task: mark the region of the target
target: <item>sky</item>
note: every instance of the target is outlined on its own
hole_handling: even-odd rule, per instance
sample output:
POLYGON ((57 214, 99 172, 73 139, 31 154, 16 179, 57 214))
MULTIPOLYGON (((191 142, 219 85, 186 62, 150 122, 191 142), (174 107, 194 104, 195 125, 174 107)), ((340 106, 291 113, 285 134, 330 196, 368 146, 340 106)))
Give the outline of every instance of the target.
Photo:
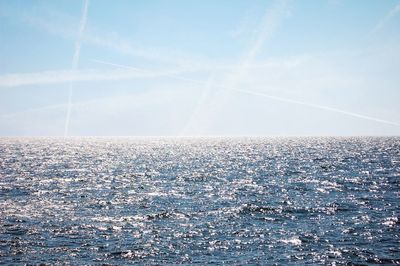
POLYGON ((154 0, 144 1, 68 0, 64 1, 36 0, 0 0, 0 136, 261 136, 321 136, 400 135, 400 1, 353 0, 299 1, 224 0, 216 1, 154 0))

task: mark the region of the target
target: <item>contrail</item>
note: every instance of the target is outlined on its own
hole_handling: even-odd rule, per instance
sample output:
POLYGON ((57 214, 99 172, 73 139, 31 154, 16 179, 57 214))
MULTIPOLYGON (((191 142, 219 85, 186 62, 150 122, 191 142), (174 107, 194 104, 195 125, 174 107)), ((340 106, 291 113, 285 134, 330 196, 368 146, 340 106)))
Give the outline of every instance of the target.
MULTIPOLYGON (((248 73, 249 69, 257 55, 263 48, 266 42, 268 42, 287 16, 289 5, 287 0, 277 0, 270 6, 267 9, 264 13, 255 32, 254 38, 249 44, 251 45, 244 52, 243 56, 239 63, 238 67, 232 69, 231 73, 227 75, 227 80, 224 85, 224 86, 232 88, 236 87, 240 87, 241 82, 244 80, 248 73)), ((210 89, 213 88, 214 82, 212 76, 210 76, 209 83, 206 87, 202 96, 198 102, 197 107, 185 125, 183 132, 186 132, 189 127, 193 122, 194 117, 203 117, 204 113, 208 114, 208 109, 222 105, 226 102, 229 96, 224 93, 211 96, 210 89), (205 103, 209 104, 206 109, 205 103)), ((221 92, 228 91, 229 90, 224 90, 221 92)))
POLYGON ((391 125, 400 126, 400 123, 398 123, 390 121, 372 117, 352 112, 335 108, 326 106, 309 103, 295 100, 287 98, 280 97, 253 91, 238 89, 230 89, 237 92, 239 92, 264 97, 283 102, 291 103, 295 104, 309 107, 328 111, 334 112, 346 115, 363 119, 372 121, 391 125))
MULTIPOLYGON (((86 25, 88 12, 89 0, 84 0, 81 18, 79 26, 78 37, 75 44, 75 48, 73 57, 71 70, 72 72, 77 70, 78 68, 79 63, 81 46, 81 42, 84 30, 86 25)), ((70 120, 72 105, 73 83, 71 80, 69 84, 68 95, 68 100, 66 117, 65 122, 64 133, 64 137, 67 137, 68 135, 70 120)))
MULTIPOLYGON (((203 89, 202 93, 197 102, 196 105, 185 125, 181 130, 179 135, 181 136, 191 132, 190 131, 195 123, 193 122, 200 119, 199 118, 203 111, 203 107, 207 102, 213 88, 213 84, 215 76, 215 72, 213 72, 209 77, 206 82, 207 83, 205 87, 203 89)), ((199 128, 198 125, 197 128, 199 128)))
MULTIPOLYGON (((126 65, 117 64, 100 60, 92 59, 91 61, 103 64, 117 67, 134 70, 146 73, 154 73, 154 71, 144 69, 135 67, 133 67, 126 65)), ((208 83, 200 80, 199 80, 188 78, 183 77, 171 74, 170 75, 167 71, 163 76, 164 76, 178 80, 187 81, 201 85, 204 85, 208 83)))
POLYGON ((370 34, 373 34, 377 32, 382 29, 387 22, 392 18, 397 15, 400 11, 400 4, 397 4, 396 6, 389 11, 385 17, 381 19, 375 27, 371 30, 370 34))
POLYGON ((258 29, 258 33, 254 41, 246 52, 239 68, 233 75, 235 77, 236 81, 240 82, 244 78, 249 67, 252 63, 264 45, 271 37, 283 21, 286 16, 285 12, 286 13, 288 8, 288 4, 286 0, 281 0, 275 2, 272 8, 268 9, 262 18, 258 29))
MULTIPOLYGON (((165 74, 165 76, 177 80, 186 81, 194 83, 203 86, 210 86, 216 88, 228 90, 263 97, 278 101, 294 104, 327 111, 338 113, 345 115, 362 119, 376 122, 396 126, 400 126, 400 123, 395 122, 381 119, 365 115, 344 110, 332 107, 321 105, 305 102, 283 97, 276 96, 264 93, 241 89, 215 85, 212 85, 207 82, 199 80, 188 78, 178 76, 170 74, 165 74)), ((144 72, 151 72, 151 71, 125 65, 117 64, 99 60, 92 60, 92 61, 107 65, 119 67, 144 72)))

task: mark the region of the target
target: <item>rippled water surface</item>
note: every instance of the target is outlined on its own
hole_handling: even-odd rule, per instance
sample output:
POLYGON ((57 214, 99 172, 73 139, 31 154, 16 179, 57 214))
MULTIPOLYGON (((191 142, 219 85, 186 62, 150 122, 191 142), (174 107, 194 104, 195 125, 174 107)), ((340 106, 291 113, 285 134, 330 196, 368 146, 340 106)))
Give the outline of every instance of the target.
POLYGON ((291 264, 349 264, 400 263, 399 199, 400 169, 400 138, 258 138, 240 139, 218 138, 177 139, 171 138, 85 138, 81 139, 11 138, 0 138, 0 263, 11 264, 103 264, 128 264, 133 262, 148 264, 291 264))

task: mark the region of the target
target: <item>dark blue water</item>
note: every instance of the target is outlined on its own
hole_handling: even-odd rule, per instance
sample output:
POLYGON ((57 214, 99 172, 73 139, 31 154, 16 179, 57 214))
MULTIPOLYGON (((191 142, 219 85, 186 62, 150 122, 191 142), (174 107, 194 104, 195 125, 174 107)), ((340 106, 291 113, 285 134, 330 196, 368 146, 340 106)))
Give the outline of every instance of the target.
POLYGON ((295 264, 400 264, 399 208, 400 204, 400 138, 264 138, 245 139, 211 138, 199 139, 149 138, 145 139, 123 138, 48 139, 0 138, 0 262, 4 264, 128 264, 132 263, 153 264, 295 264))

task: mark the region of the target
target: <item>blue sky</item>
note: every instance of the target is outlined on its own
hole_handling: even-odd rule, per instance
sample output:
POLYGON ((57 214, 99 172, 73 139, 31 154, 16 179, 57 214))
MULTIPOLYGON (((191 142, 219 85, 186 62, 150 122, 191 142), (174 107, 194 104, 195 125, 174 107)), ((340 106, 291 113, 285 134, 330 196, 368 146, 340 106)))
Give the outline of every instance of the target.
POLYGON ((342 0, 310 1, 185 1, 181 0, 147 1, 107 1, 103 0, 79 1, 36 1, 0 0, 0 136, 56 136, 105 135, 109 136, 154 135, 258 135, 400 135, 400 1, 346 1, 342 0))

